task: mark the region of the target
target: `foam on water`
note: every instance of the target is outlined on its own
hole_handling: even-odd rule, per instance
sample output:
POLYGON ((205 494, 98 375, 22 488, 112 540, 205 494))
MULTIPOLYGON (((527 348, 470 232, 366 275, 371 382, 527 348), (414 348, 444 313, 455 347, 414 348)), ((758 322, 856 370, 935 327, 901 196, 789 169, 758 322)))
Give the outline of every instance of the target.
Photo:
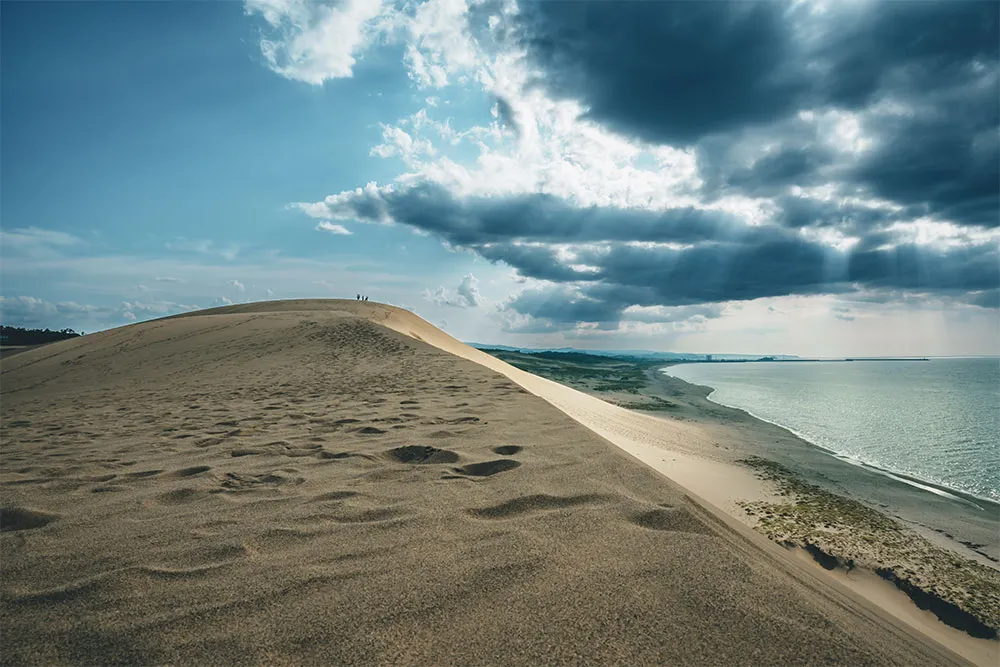
POLYGON ((967 503, 948 489, 1000 502, 1000 360, 994 359, 936 359, 925 362, 901 362, 877 361, 828 363, 822 362, 714 364, 687 364, 668 367, 664 372, 689 382, 712 387, 711 401, 747 411, 755 417, 783 427, 844 460, 886 472, 898 480, 967 503))

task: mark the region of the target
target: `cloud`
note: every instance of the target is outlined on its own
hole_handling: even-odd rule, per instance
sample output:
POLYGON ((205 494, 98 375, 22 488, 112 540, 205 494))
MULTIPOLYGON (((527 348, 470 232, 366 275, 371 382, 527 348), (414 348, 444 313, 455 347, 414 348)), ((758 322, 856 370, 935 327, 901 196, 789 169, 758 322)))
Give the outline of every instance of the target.
POLYGON ((232 261, 239 255, 240 247, 234 243, 227 246, 221 247, 214 242, 206 239, 196 240, 180 237, 172 241, 165 243, 165 249, 188 253, 192 253, 220 257, 228 261, 232 261))
POLYGON ((1000 287, 989 289, 973 292, 968 295, 970 304, 984 308, 996 309, 1000 309, 1000 287))
POLYGON ((326 221, 322 221, 317 225, 316 229, 320 231, 325 231, 337 235, 350 235, 353 233, 342 225, 333 223, 326 221))
POLYGON ((55 305, 40 299, 29 296, 0 296, 0 313, 3 317, 5 324, 13 326, 26 324, 31 325, 39 324, 45 319, 57 313, 55 305))
POLYGON ((967 64, 997 56, 998 8, 991 2, 862 3, 830 7, 820 3, 724 2, 706 3, 658 3, 636 2, 592 3, 577 7, 563 3, 538 3, 522 13, 523 42, 539 71, 539 79, 554 95, 582 101, 589 116, 621 132, 658 143, 691 144, 706 136, 774 122, 802 110, 826 106, 848 109, 863 108, 880 96, 901 92, 929 94, 943 87, 967 64))
MULTIPOLYGON (((478 86, 489 116, 481 125, 456 126, 454 118, 439 119, 439 101, 387 125, 373 155, 400 158, 408 171, 387 184, 373 183, 294 206, 316 220, 405 225, 513 269, 520 278, 543 283, 500 306, 508 330, 552 331, 585 325, 602 332, 617 326, 663 327, 710 320, 725 303, 792 295, 880 293, 907 300, 917 294, 963 303, 991 303, 1000 275, 997 249, 1000 214, 1000 113, 995 102, 1000 92, 996 3, 735 3, 467 3, 460 0, 434 0, 387 11, 379 20, 386 39, 402 44, 410 77, 419 87, 478 86)), ((460 303, 458 293, 442 288, 427 297, 441 304, 460 303)))
POLYGON ((166 277, 156 277, 155 281, 159 282, 174 283, 184 283, 184 280, 176 277, 164 276, 166 277))
POLYGON ((469 307, 476 307, 483 304, 485 300, 480 293, 478 287, 478 281, 472 273, 464 275, 456 291, 458 295, 465 303, 469 307))
POLYGON ((523 43, 539 71, 536 79, 556 97, 580 102, 587 118, 644 141, 696 148, 705 175, 723 175, 723 181, 708 179, 707 186, 759 195, 787 192, 790 187, 834 186, 841 194, 861 193, 963 224, 986 226, 1000 225, 1000 135, 998 125, 1000 9, 996 3, 973 2, 867 3, 589 3, 583 6, 541 2, 522 14, 523 43), (833 117, 835 126, 823 127, 833 117))
POLYGON ((779 214, 775 223, 750 225, 737 216, 702 208, 650 210, 603 207, 578 208, 559 198, 543 195, 459 198, 441 187, 419 183, 410 187, 368 187, 326 199, 329 215, 373 223, 398 222, 438 235, 450 245, 469 248, 491 261, 507 263, 525 277, 558 282, 586 282, 594 284, 594 291, 634 305, 684 305, 797 294, 841 293, 862 288, 923 289, 956 292, 991 288, 1000 282, 995 234, 951 248, 913 242, 905 228, 886 227, 891 217, 873 214, 869 220, 859 213, 837 219, 856 238, 846 245, 837 234, 803 233, 779 214))
POLYGON ((473 308, 483 305, 486 301, 478 289, 478 281, 472 273, 464 275, 454 293, 449 292, 446 288, 440 287, 433 293, 427 291, 424 296, 437 305, 461 308, 473 308))
POLYGON ((179 303, 163 300, 145 302, 137 301, 126 301, 122 303, 121 309, 136 314, 137 318, 146 319, 195 310, 200 306, 179 303))
POLYGON ((81 239, 69 233, 53 230, 48 230, 35 227, 28 227, 5 230, 0 230, 0 251, 6 252, 13 251, 24 254, 43 252, 52 252, 60 249, 64 249, 84 244, 81 239))
POLYGON ((245 292, 246 290, 245 285, 234 279, 227 281, 227 284, 240 292, 245 292))
POLYGON ((437 151, 428 139, 413 139, 407 132, 396 126, 390 125, 383 125, 383 143, 374 146, 370 151, 370 155, 385 158, 396 156, 400 157, 405 163, 411 166, 418 164, 422 155, 433 156, 437 151))
POLYGON ((726 309, 723 304, 707 304, 673 307, 649 306, 636 306, 596 292, 586 285, 561 285, 547 284, 539 287, 525 289, 500 304, 497 314, 503 330, 510 333, 527 334, 541 334, 561 332, 570 338, 582 340, 605 336, 612 333, 642 336, 672 334, 702 330, 708 320, 722 317, 726 309))
POLYGON ((834 318, 844 321, 855 321, 855 316, 851 314, 851 309, 846 307, 832 307, 830 311, 834 318))
POLYGON ((358 58, 383 30, 377 23, 383 9, 382 0, 343 0, 329 5, 303 0, 246 0, 244 7, 247 14, 262 16, 267 25, 258 44, 270 69, 286 78, 318 86, 328 80, 351 77, 358 58))
POLYGON ((687 3, 667 2, 586 3, 582 5, 553 2, 533 4, 524 17, 525 46, 541 72, 538 78, 554 96, 582 101, 589 117, 617 131, 656 143, 691 144, 706 134, 731 130, 749 123, 764 122, 791 112, 808 89, 806 74, 789 66, 795 62, 796 48, 784 21, 785 5, 771 1, 687 3))
POLYGON ((78 329, 83 328, 104 328, 142 319, 148 319, 197 309, 197 306, 165 301, 123 301, 118 307, 90 304, 83 304, 73 301, 52 302, 32 296, 0 296, 0 310, 3 316, 4 324, 15 326, 45 327, 59 329, 69 327, 78 329))

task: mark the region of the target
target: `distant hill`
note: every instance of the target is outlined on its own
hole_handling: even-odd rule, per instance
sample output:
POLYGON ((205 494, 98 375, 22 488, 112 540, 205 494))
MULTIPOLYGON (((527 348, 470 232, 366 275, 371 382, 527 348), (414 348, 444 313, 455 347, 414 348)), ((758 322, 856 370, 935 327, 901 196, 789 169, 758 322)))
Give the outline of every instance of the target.
POLYGON ((47 329, 27 329, 19 327, 0 325, 0 344, 16 346, 27 345, 36 345, 59 341, 80 336, 81 334, 70 329, 55 331, 47 329))

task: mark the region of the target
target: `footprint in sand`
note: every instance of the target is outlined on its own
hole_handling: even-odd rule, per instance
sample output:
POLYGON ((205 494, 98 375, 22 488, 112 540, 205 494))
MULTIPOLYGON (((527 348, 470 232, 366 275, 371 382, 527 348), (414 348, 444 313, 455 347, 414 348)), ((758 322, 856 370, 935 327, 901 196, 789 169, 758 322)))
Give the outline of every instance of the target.
POLYGON ((28 530, 40 528, 58 519, 60 515, 53 513, 20 506, 9 506, 0 508, 0 528, 1 532, 28 530))
POLYGON ((389 457, 399 462, 409 464, 436 464, 453 463, 459 460, 458 454, 452 451, 444 450, 429 446, 422 446, 412 445, 395 448, 386 453, 389 457))
POLYGON ((451 469, 456 473, 467 476, 482 477, 490 476, 507 471, 512 470, 522 465, 520 462, 508 459, 501 459, 497 460, 471 464, 451 469))
POLYGON ((605 499, 605 496, 597 494, 587 494, 564 497, 545 494, 532 494, 523 496, 492 506, 467 510, 469 514, 478 518, 497 520, 514 518, 518 516, 547 511, 562 509, 595 503, 605 499))
POLYGON ((342 501, 349 498, 359 495, 357 492, 349 491, 333 491, 313 496, 310 500, 314 502, 342 501))
POLYGON ((167 475, 172 478, 184 478, 200 474, 211 470, 211 466, 194 466, 181 469, 167 475))
MULTIPOLYGON (((131 479, 142 479, 152 477, 157 475, 162 472, 161 468, 156 470, 150 470, 131 473, 128 473, 124 476, 131 479)), ((128 465, 127 463, 122 465, 128 465)))
POLYGON ((703 534, 708 536, 713 534, 709 528, 688 511, 682 508, 662 507, 634 514, 629 517, 629 521, 640 527, 652 530, 703 534))
POLYGON ((515 445, 505 445, 503 446, 498 446, 493 448, 492 451, 497 454, 505 456, 512 456, 517 454, 522 451, 523 447, 515 445))
POLYGON ((209 492, 203 489, 191 488, 183 488, 164 493, 156 496, 155 500, 160 504, 165 505, 177 505, 188 504, 209 497, 209 492))

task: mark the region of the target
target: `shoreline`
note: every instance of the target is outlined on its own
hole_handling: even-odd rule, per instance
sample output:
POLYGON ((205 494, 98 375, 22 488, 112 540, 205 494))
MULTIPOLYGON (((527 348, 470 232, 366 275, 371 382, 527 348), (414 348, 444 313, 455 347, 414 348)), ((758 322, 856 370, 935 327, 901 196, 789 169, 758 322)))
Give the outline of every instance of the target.
POLYGON ((808 554, 817 576, 831 580, 850 577, 848 588, 902 622, 945 645, 976 664, 994 665, 1000 653, 996 624, 1000 608, 1000 572, 995 522, 984 512, 839 459, 781 427, 708 400, 709 387, 694 385, 660 372, 666 364, 550 357, 506 354, 496 355, 533 375, 529 379, 498 366, 500 371, 686 490, 706 508, 739 523, 777 545, 808 554))
MULTIPOLYGON (((933 563, 942 562, 941 554, 951 553, 965 558, 965 569, 978 566, 997 573, 1000 563, 994 554, 1000 550, 993 520, 982 510, 970 501, 943 496, 886 475, 883 471, 849 462, 780 425, 756 417, 748 411, 708 400, 712 387, 693 384, 662 372, 663 365, 646 371, 647 387, 629 395, 627 405, 635 411, 635 398, 647 397, 657 402, 641 412, 666 423, 694 422, 712 434, 715 446, 731 453, 726 461, 713 462, 709 450, 693 457, 662 459, 663 465, 638 457, 706 501, 774 541, 850 589, 977 664, 995 664, 1000 654, 995 628, 986 625, 949 600, 957 596, 937 591, 940 584, 947 588, 948 575, 934 569, 933 563), (760 516, 776 508, 787 513, 789 495, 798 498, 793 506, 810 505, 814 499, 784 488, 780 476, 755 475, 756 488, 745 481, 745 472, 753 468, 745 457, 781 458, 791 464, 790 479, 816 489, 820 498, 863 512, 867 510, 902 525, 915 539, 901 551, 905 553, 922 538, 931 549, 916 555, 916 562, 932 563, 911 580, 883 557, 861 563, 844 554, 853 552, 835 540, 832 544, 811 536, 781 534, 767 529, 760 516), (925 506, 928 500, 936 507, 930 512, 925 506)), ((866 540, 878 540, 882 528, 863 536, 866 540)), ((592 392, 593 396, 618 403, 605 392, 592 392)), ((848 532, 861 533, 856 526, 847 526, 848 532)), ((989 506, 997 504, 977 498, 989 506)))
POLYGON ((829 491, 858 499, 924 533, 931 532, 941 545, 995 568, 1000 567, 1000 537, 996 533, 996 522, 1000 515, 999 503, 917 478, 903 479, 906 475, 847 459, 828 449, 816 444, 789 428, 759 417, 744 409, 712 401, 709 397, 714 388, 695 384, 661 372, 665 365, 647 373, 649 397, 669 394, 674 400, 680 399, 688 404, 687 414, 669 415, 715 427, 732 427, 735 420, 740 427, 740 437, 748 439, 751 447, 746 450, 750 455, 777 457, 797 474, 829 491), (917 511, 916 505, 931 503, 933 511, 917 511), (807 454, 805 461, 795 461, 795 454, 807 454), (959 525, 955 525, 955 513, 961 514, 959 525), (931 486, 947 495, 925 488, 931 486), (879 487, 886 480, 893 482, 879 487), (880 491, 873 495, 867 491, 880 491))
POLYGON ((914 474, 888 469, 881 466, 846 455, 814 442, 808 435, 800 432, 794 428, 759 415, 748 409, 728 404, 713 398, 718 389, 709 385, 700 385, 666 372, 667 368, 681 364, 670 363, 656 369, 673 379, 708 391, 704 398, 717 406, 744 413, 755 420, 769 424, 784 430, 805 443, 842 462, 880 474, 895 480, 954 501, 971 505, 980 511, 991 512, 1000 516, 1000 501, 951 487, 938 481, 924 479, 914 474))

